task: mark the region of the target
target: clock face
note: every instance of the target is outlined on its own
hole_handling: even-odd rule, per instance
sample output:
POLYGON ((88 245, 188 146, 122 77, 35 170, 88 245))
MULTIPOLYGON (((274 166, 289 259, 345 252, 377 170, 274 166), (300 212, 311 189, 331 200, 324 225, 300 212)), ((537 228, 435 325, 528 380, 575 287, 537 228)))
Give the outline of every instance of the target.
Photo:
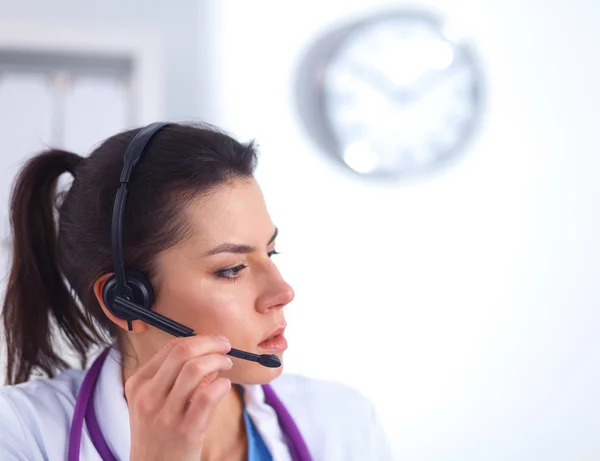
POLYGON ((303 79, 298 83, 303 87, 302 100, 304 118, 320 144, 352 170, 366 175, 399 177, 425 170, 453 156, 468 138, 476 121, 480 106, 480 81, 475 61, 467 46, 454 42, 444 34, 442 25, 426 15, 403 13, 389 14, 354 24, 327 37, 315 48, 312 60, 307 62, 303 79))

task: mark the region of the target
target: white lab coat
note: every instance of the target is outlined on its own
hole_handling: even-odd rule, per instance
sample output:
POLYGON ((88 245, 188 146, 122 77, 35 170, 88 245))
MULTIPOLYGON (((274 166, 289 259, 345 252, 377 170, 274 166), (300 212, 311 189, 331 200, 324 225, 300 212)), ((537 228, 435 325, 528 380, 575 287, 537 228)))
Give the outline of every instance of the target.
MULTIPOLYGON (((335 383, 284 374, 270 384, 295 421, 315 461, 391 461, 390 452, 372 405, 355 390, 335 383)), ((77 394, 85 373, 78 370, 69 370, 52 379, 40 379, 14 386, 0 388, 0 461, 66 461, 70 427, 77 394)), ((119 354, 113 349, 103 365, 97 384, 94 404, 99 426, 111 450, 120 461, 128 460, 130 449, 130 431, 128 409, 123 394, 119 354)), ((291 459, 274 411, 265 403, 262 387, 245 385, 246 409, 276 461, 287 461, 291 459)), ((80 459, 88 461, 101 461, 84 426, 80 459)))

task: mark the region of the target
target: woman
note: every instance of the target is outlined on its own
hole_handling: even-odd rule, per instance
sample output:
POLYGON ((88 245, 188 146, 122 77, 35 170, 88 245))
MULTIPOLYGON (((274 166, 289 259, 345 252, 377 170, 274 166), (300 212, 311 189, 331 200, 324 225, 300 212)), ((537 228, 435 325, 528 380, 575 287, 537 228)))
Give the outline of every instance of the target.
POLYGON ((11 200, 13 259, 2 313, 7 341, 7 387, 0 389, 0 460, 18 460, 113 459, 139 461, 164 460, 386 460, 391 458, 370 404, 354 391, 336 384, 282 374, 282 367, 271 367, 235 357, 237 348, 252 354, 275 354, 278 363, 286 348, 284 307, 294 299, 294 292, 274 265, 276 230, 253 174, 257 157, 252 144, 242 144, 213 128, 180 124, 164 124, 150 129, 125 131, 106 140, 86 158, 60 150, 48 150, 31 159, 17 177, 11 200), (127 316, 128 300, 140 304, 139 294, 119 292, 119 251, 112 248, 122 232, 122 254, 126 267, 137 269, 126 277, 146 277, 152 293, 147 308, 157 318, 167 318, 193 330, 195 335, 177 334, 143 316, 127 316), (56 344, 60 336, 76 353, 84 367, 95 346, 107 348, 87 371, 69 369, 56 344), (69 190, 55 204, 57 180, 67 171, 75 178, 69 190), (130 159, 131 151, 139 150, 139 161, 130 159), (119 210, 124 210, 120 224, 115 224, 119 210), (29 380, 33 375, 43 373, 44 379, 29 380))

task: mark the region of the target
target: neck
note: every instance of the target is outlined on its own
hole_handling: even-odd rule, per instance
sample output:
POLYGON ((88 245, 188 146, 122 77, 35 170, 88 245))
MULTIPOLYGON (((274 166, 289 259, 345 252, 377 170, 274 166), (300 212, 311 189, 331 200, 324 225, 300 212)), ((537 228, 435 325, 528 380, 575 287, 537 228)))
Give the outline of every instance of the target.
MULTIPOLYGON (((209 418, 205 434, 201 460, 206 461, 229 459, 244 459, 247 455, 247 439, 243 414, 243 400, 238 386, 233 385, 229 393, 223 397, 213 410, 209 418)), ((135 373, 140 363, 134 363, 126 358, 122 372, 123 383, 135 373)))
POLYGON ((243 401, 238 387, 234 385, 231 390, 218 404, 213 411, 209 419, 202 452, 202 460, 242 459, 246 455, 247 441, 246 433, 243 415, 243 401))

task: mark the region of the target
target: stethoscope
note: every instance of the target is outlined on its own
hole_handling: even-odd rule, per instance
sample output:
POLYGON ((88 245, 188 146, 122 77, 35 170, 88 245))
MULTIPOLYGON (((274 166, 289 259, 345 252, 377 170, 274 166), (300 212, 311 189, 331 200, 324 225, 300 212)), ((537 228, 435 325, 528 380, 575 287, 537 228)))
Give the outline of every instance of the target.
MULTIPOLYGON (((80 456, 80 449, 83 426, 85 421, 92 443, 104 461, 118 461, 110 449, 100 429, 96 416, 93 403, 93 398, 97 381, 103 364, 110 350, 106 349, 98 357, 87 372, 77 397, 72 422, 68 447, 68 461, 78 461, 80 456)), ((287 442, 293 461, 310 461, 311 457, 305 442, 291 416, 280 400, 269 385, 263 385, 265 400, 276 412, 280 426, 287 442)))

